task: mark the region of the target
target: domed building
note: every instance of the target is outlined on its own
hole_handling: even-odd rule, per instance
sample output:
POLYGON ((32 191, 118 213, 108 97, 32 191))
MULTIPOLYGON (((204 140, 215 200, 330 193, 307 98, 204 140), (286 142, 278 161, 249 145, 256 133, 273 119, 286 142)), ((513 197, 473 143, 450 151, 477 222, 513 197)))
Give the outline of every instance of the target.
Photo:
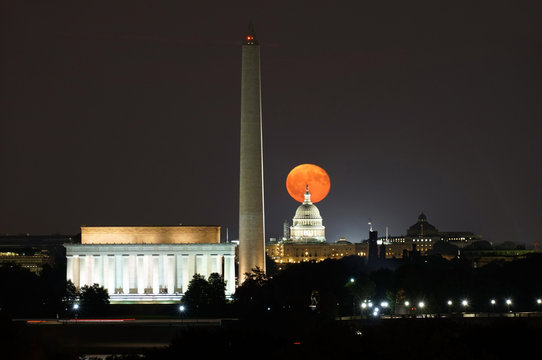
POLYGON ((283 225, 283 235, 281 240, 277 241, 273 239, 266 244, 266 254, 273 259, 280 270, 283 264, 288 264, 306 262, 319 262, 328 259, 339 259, 344 257, 353 255, 364 256, 367 254, 357 250, 357 245, 348 241, 344 237, 333 243, 328 243, 326 240, 322 217, 319 210, 312 202, 309 188, 307 185, 304 201, 296 210, 291 227, 286 220, 283 225))
POLYGON ((421 213, 418 218, 418 221, 413 225, 408 228, 407 233, 407 237, 417 238, 420 237, 438 237, 440 234, 435 226, 427 222, 427 218, 425 214, 421 213))
POLYGON ((325 229, 322 218, 318 209, 311 201, 311 195, 307 184, 304 201, 297 209, 293 220, 293 224, 290 229, 290 237, 291 241, 300 243, 319 242, 326 242, 325 235, 325 229))

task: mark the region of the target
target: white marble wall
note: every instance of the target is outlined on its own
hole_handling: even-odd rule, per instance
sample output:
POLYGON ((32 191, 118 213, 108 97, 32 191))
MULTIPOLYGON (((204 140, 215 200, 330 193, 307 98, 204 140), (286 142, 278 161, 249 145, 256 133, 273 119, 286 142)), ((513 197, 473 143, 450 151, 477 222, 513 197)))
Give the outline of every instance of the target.
POLYGON ((77 287, 96 283, 106 288, 110 294, 166 294, 183 293, 187 288, 189 282, 196 273, 200 274, 206 277, 215 272, 223 275, 227 283, 226 295, 232 295, 235 291, 234 244, 150 245, 92 245, 66 244, 67 254, 67 278, 73 281, 77 287))

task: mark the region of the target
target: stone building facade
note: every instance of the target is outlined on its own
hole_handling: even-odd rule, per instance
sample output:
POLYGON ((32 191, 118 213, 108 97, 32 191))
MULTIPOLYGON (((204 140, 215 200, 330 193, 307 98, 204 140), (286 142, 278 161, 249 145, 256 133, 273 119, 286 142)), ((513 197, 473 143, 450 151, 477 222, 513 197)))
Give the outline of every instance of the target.
POLYGON ((235 290, 235 244, 220 243, 220 226, 116 226, 114 227, 81 227, 81 244, 65 244, 67 261, 67 279, 72 281, 78 288, 96 283, 107 288, 111 302, 177 302, 186 290, 189 282, 196 273, 206 277, 215 272, 223 276, 226 283, 226 295, 232 295, 235 290))

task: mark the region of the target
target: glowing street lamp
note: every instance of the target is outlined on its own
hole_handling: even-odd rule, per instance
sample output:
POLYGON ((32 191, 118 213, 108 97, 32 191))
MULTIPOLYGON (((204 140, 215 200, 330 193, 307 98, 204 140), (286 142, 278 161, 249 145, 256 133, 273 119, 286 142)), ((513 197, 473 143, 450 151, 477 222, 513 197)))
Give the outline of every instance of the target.
POLYGON ((448 308, 448 312, 450 313, 452 312, 452 308, 453 302, 452 300, 448 300, 447 302, 448 308))
POLYGON ((183 323, 183 313, 185 312, 186 308, 185 306, 181 304, 178 309, 179 309, 181 324, 183 323))
POLYGON ((73 305, 73 309, 75 313, 74 316, 76 320, 77 323, 78 315, 78 311, 80 307, 81 306, 77 303, 74 303, 73 305))
POLYGON ((510 299, 506 299, 506 301, 505 301, 509 311, 510 313, 511 311, 512 300, 510 299))
POLYGON ((461 303, 464 308, 464 311, 466 311, 466 309, 468 306, 469 305, 468 300, 464 299, 461 303))

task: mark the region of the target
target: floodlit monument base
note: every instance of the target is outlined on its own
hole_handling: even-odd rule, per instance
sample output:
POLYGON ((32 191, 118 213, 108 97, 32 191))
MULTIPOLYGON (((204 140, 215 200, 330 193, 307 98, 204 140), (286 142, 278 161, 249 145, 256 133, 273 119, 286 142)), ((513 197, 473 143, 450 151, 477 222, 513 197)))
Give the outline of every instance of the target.
POLYGON ((82 244, 65 244, 67 261, 67 279, 72 281, 77 288, 89 285, 98 284, 108 290, 111 303, 174 303, 180 300, 194 274, 200 274, 207 278, 212 273, 221 274, 226 282, 226 295, 231 296, 235 291, 235 244, 224 244, 215 236, 217 227, 201 227, 202 231, 211 234, 211 240, 193 239, 193 228, 171 227, 164 232, 162 227, 105 227, 103 228, 82 228, 82 244), (148 243, 149 233, 157 232, 151 243, 148 243), (178 238, 174 241, 170 240, 172 231, 178 238), (130 240, 120 241, 128 232, 130 240), (87 233, 93 233, 91 243, 87 237, 87 233), (102 232, 100 237, 95 236, 98 232, 102 232), (162 239, 165 233, 168 237, 162 239))
POLYGON ((163 294, 141 294, 111 294, 109 299, 111 304, 178 304, 183 296, 179 294, 175 295, 163 294))

